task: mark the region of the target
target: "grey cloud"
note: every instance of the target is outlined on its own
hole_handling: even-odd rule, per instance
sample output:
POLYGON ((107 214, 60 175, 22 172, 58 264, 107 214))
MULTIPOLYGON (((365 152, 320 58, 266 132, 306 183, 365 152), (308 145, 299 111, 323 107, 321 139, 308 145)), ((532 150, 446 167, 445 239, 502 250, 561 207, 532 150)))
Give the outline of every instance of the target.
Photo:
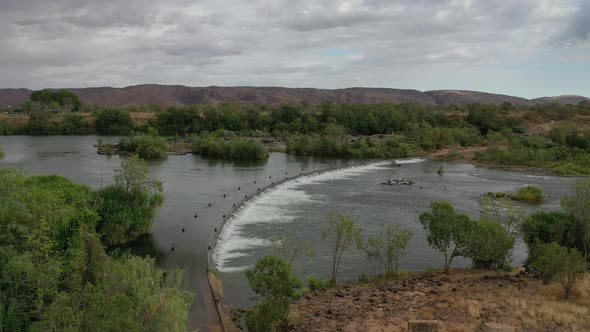
POLYGON ((387 16, 374 13, 355 13, 337 14, 326 12, 328 13, 314 14, 303 14, 287 19, 284 24, 287 28, 294 29, 298 31, 308 31, 328 29, 345 27, 349 28, 361 24, 374 24, 379 21, 385 20, 387 16))
POLYGON ((566 30, 563 37, 569 40, 579 40, 586 41, 590 40, 590 2, 586 1, 581 1, 578 9, 572 19, 570 24, 566 30))
POLYGON ((102 0, 0 0, 0 72, 0 87, 22 87, 110 85, 117 86, 142 83, 160 83, 198 85, 297 85, 321 87, 340 87, 362 83, 415 88, 422 86, 405 86, 403 80, 435 88, 408 77, 422 73, 430 81, 455 81, 456 66, 463 66, 468 73, 483 65, 530 61, 550 52, 562 52, 588 41, 590 29, 590 13, 588 1, 576 0, 541 1, 535 0, 347 0, 342 1, 320 0, 254 0, 246 2, 231 0, 102 0), (437 68, 430 75, 422 68, 437 68))

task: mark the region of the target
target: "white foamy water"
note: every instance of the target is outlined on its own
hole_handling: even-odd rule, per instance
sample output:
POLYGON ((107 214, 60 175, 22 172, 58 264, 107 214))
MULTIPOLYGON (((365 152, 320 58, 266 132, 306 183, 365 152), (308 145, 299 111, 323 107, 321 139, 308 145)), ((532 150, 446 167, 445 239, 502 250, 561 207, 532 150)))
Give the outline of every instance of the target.
POLYGON ((399 164, 407 164, 418 163, 426 161, 426 159, 422 158, 411 158, 407 159, 402 159, 396 160, 396 163, 399 164))
MULTIPOLYGON (((296 208, 298 204, 309 203, 320 203, 324 198, 320 195, 309 195, 302 187, 307 185, 344 179, 364 174, 377 169, 387 169, 393 161, 382 161, 364 165, 356 166, 303 176, 283 183, 267 190, 243 205, 227 222, 220 232, 218 241, 213 253, 213 260, 218 270, 222 272, 233 272, 245 270, 249 266, 232 266, 232 260, 240 257, 247 256, 249 251, 258 247, 267 247, 272 245, 272 240, 259 238, 246 235, 244 231, 249 225, 268 223, 288 223, 295 219, 297 212, 296 208)), ((426 159, 416 158, 395 161, 400 164, 421 163, 426 159)))

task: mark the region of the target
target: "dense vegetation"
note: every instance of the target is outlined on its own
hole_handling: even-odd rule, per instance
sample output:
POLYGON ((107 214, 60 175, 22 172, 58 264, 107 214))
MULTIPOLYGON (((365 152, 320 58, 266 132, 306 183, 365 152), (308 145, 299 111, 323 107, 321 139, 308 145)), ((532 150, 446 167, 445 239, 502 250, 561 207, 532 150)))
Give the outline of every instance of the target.
POLYGON ((96 227, 97 231, 102 235, 103 242, 109 246, 126 243, 150 232, 152 223, 156 210, 163 201, 162 184, 148 177, 145 162, 132 154, 121 168, 115 171, 115 184, 100 189, 96 192, 97 212, 101 218, 96 227))
POLYGON ((128 111, 120 109, 104 109, 96 113, 96 133, 99 135, 127 135, 132 131, 134 127, 132 119, 130 114, 128 111))
POLYGON ((119 150, 128 153, 135 154, 144 159, 163 159, 166 157, 168 150, 168 144, 159 136, 157 130, 151 129, 146 135, 138 134, 132 134, 128 137, 121 139, 118 144, 119 150))
POLYGON ((474 220, 466 214, 456 212, 450 203, 442 201, 434 201, 431 206, 431 212, 425 212, 420 215, 420 221, 426 232, 429 245, 444 254, 444 271, 448 272, 452 264, 453 258, 461 256, 472 259, 475 267, 496 269, 504 267, 508 262, 508 258, 514 245, 515 239, 500 223, 494 222, 484 217, 480 220, 474 220))
POLYGON ((104 244, 122 243, 148 231, 155 208, 161 200, 152 190, 153 182, 145 177, 145 166, 132 158, 118 171, 115 185, 96 191, 58 176, 26 176, 16 169, 0 169, 0 278, 0 330, 5 331, 184 331, 192 295, 178 289, 182 276, 181 271, 163 271, 156 268, 153 259, 124 254, 116 258, 106 254, 104 244))
POLYGON ((23 106, 24 109, 28 111, 42 110, 76 112, 80 111, 82 105, 79 96, 67 90, 59 90, 46 89, 32 92, 30 99, 23 106))
POLYGON ((222 138, 216 138, 212 136, 206 136, 194 136, 190 138, 191 148, 192 152, 206 158, 222 159, 238 161, 243 160, 264 160, 268 158, 269 154, 267 149, 259 143, 244 139, 235 139, 226 141, 222 138))
POLYGON ((297 297, 299 289, 304 285, 297 277, 293 275, 293 267, 282 258, 275 256, 267 256, 259 260, 254 267, 246 271, 246 275, 251 289, 256 293, 256 298, 259 302, 255 309, 249 312, 246 318, 247 326, 250 331, 269 332, 276 331, 277 327, 284 322, 288 315, 290 303, 297 297))
MULTIPOLYGON (((0 122, 0 134, 67 135, 96 133, 100 135, 127 135, 133 132, 146 132, 152 127, 165 136, 200 135, 222 131, 239 137, 276 138, 286 143, 288 153, 299 155, 314 155, 345 158, 397 158, 449 147, 462 147, 485 144, 490 148, 475 155, 479 162, 546 167, 559 174, 590 174, 590 130, 575 125, 575 117, 590 115, 590 102, 576 105, 551 104, 530 106, 516 106, 506 103, 498 106, 474 104, 462 106, 426 106, 414 104, 343 104, 325 103, 320 105, 296 104, 271 107, 264 105, 239 105, 226 103, 215 105, 180 107, 149 107, 103 108, 86 117, 69 114, 55 115, 36 108, 29 108, 30 116, 27 123, 11 122, 9 116, 0 122), (551 121, 563 121, 562 125, 552 126, 551 131, 536 131, 537 135, 531 135, 529 123, 547 123, 551 121), (137 111, 156 112, 155 116, 132 117, 137 111)), ((78 105, 78 100, 59 91, 44 90, 35 94, 33 103, 78 105)), ((229 149, 218 142, 200 141, 196 149, 228 160, 229 149)), ((77 111, 78 107, 60 107, 77 111)))

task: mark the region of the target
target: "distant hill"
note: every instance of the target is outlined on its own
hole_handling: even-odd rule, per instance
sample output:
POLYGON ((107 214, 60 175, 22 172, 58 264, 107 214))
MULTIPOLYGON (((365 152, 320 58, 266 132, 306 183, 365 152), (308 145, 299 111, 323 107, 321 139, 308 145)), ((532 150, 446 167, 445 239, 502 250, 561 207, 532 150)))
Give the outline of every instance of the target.
POLYGON ((585 100, 590 102, 590 98, 585 97, 576 95, 561 95, 563 96, 546 97, 538 98, 531 100, 534 103, 544 104, 549 103, 572 104, 577 104, 585 100))
MULTIPOLYGON (((158 85, 148 84, 121 88, 101 87, 67 89, 79 95, 83 102, 90 105, 105 106, 120 106, 156 104, 170 106, 179 106, 199 104, 215 104, 223 102, 231 102, 243 104, 262 104, 277 105, 285 103, 293 103, 306 102, 312 104, 318 104, 329 101, 337 103, 380 103, 389 102, 393 103, 410 102, 428 105, 443 105, 456 104, 461 105, 473 103, 492 104, 500 104, 504 102, 510 102, 516 105, 555 103, 569 103, 576 104, 583 100, 590 100, 581 96, 568 96, 546 97, 529 100, 519 97, 472 91, 450 90, 439 90, 422 92, 417 90, 378 88, 351 88, 330 90, 326 89, 301 88, 265 87, 191 87, 176 85, 158 85)), ((24 89, 0 89, 0 106, 19 105, 28 100, 32 90, 24 89)))

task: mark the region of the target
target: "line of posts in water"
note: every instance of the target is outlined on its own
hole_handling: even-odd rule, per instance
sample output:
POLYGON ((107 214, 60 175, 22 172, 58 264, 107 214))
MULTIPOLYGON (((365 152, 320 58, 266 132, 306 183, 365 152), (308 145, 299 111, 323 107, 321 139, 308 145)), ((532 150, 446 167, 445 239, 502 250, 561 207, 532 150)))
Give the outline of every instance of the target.
MULTIPOLYGON (((212 245, 218 232, 217 228, 214 228, 213 235, 209 245, 208 246, 208 251, 212 250, 212 245)), ((250 198, 260 193, 262 188, 258 187, 256 193, 252 194, 250 198)), ((235 211, 236 203, 232 203, 232 215, 235 211)), ((227 215, 226 214, 222 214, 222 219, 225 223, 227 215)), ((331 164, 327 170, 334 170, 334 164, 331 164)), ((275 181, 271 181, 267 187, 273 186, 275 181)), ((186 229, 184 227, 180 229, 182 233, 186 233, 186 229)), ((175 250, 175 245, 171 245, 171 251, 174 252, 175 250)), ((221 196, 226 199, 229 194, 225 193, 221 196)), ((243 202, 250 197, 246 194, 242 202, 243 202)), ((194 219, 198 219, 198 214, 194 213, 194 219)), ((344 167, 348 167, 350 163, 346 162, 344 167)), ((287 176, 285 176, 284 181, 288 180, 290 178, 287 176)), ((241 191, 241 186, 238 186, 236 190, 241 191)), ((208 203, 208 207, 212 207, 212 203, 208 203)), ((304 174, 300 172, 298 176, 303 176, 304 174)), ((288 175, 288 171, 285 171, 285 175, 288 175)), ((252 183, 257 184, 256 179, 252 183)), ((301 171, 305 170, 305 168, 301 168, 301 171)), ((269 179, 272 179, 272 176, 269 176, 269 179)), ((207 271, 210 269, 207 267, 207 271)), ((322 171, 317 171, 320 172, 322 171)))

